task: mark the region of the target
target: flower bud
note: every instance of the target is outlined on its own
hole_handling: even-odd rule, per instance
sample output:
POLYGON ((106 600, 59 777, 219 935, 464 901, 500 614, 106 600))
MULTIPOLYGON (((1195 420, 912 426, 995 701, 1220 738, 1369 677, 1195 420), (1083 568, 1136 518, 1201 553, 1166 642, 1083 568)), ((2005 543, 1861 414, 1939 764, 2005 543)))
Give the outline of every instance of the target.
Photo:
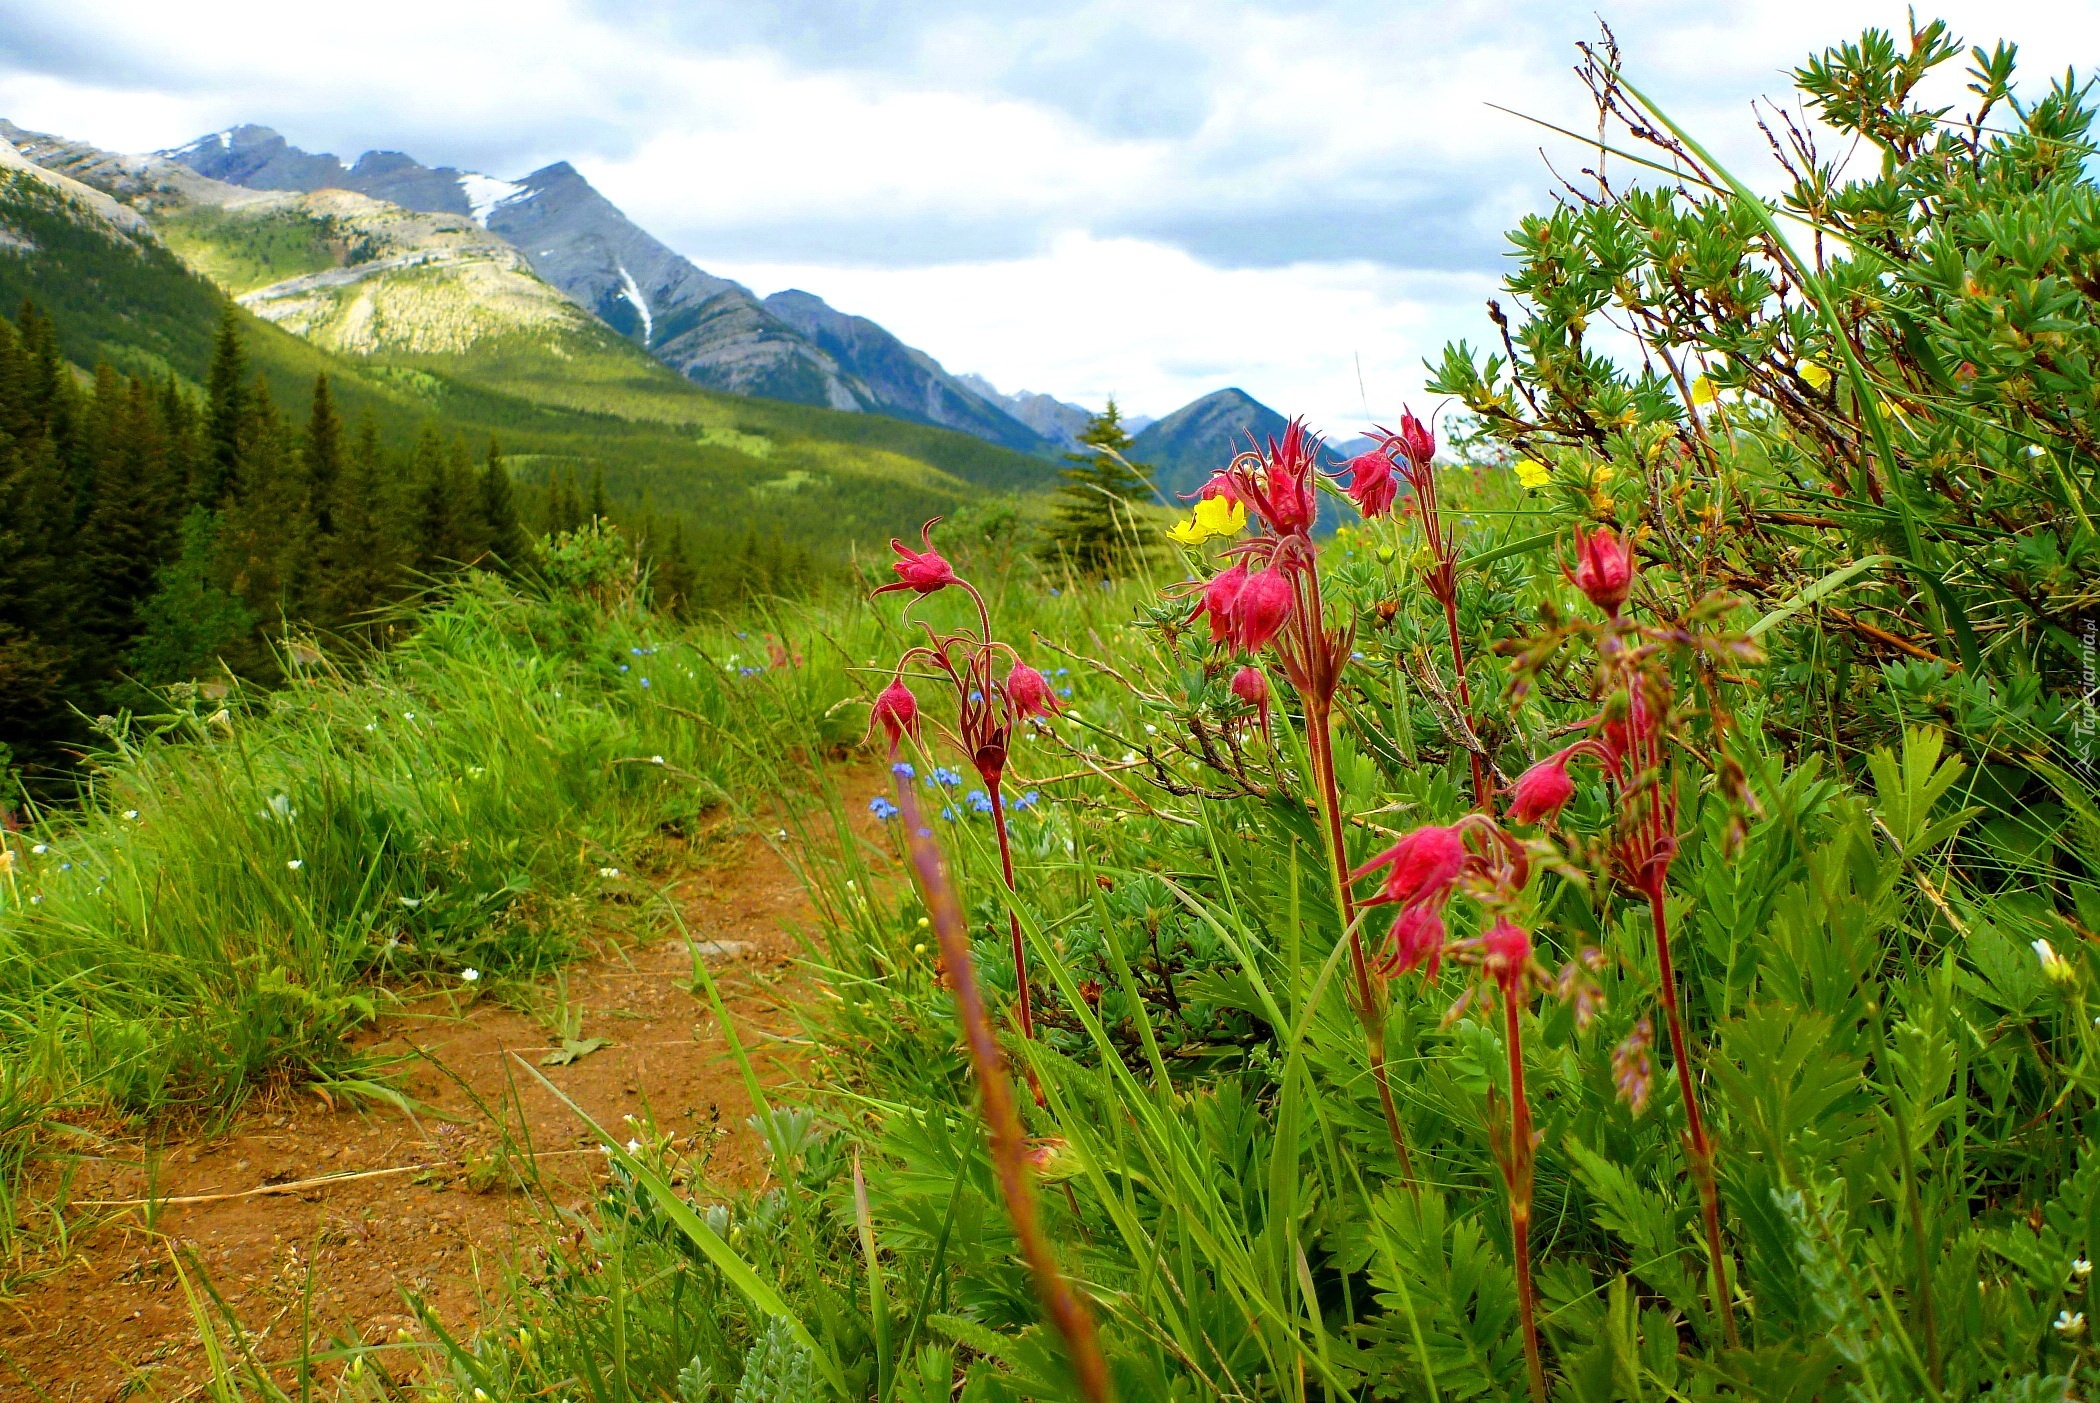
POLYGON ((1265 676, 1258 668, 1243 665, 1234 675, 1230 683, 1230 688, 1235 697, 1250 706, 1266 712, 1269 700, 1269 686, 1265 676))
POLYGON ((1577 532, 1578 561, 1569 577, 1591 602, 1614 618, 1629 595, 1635 570, 1631 545, 1606 525, 1587 535, 1577 532))
POLYGON ((1574 784, 1567 771, 1568 752, 1564 751, 1529 767, 1514 784, 1511 808, 1512 821, 1522 824, 1534 824, 1557 813, 1573 796, 1574 784))
POLYGON ((1268 643, 1288 620, 1295 598, 1295 591, 1285 571, 1273 566, 1249 576, 1234 603, 1234 639, 1245 651, 1255 651, 1268 643))
POLYGON ((1422 966, 1428 979, 1437 975, 1446 939, 1446 928, 1435 908, 1428 904, 1417 904, 1402 909, 1390 928, 1389 939, 1391 948, 1384 964, 1387 974, 1405 973, 1422 966))
POLYGON ((918 728, 918 709, 915 696, 898 676, 878 696, 873 707, 873 720, 881 724, 888 735, 893 751, 905 735, 916 736, 918 728))
POLYGON ((1211 642, 1215 644, 1227 642, 1233 637, 1237 598, 1249 580, 1244 560, 1240 560, 1210 580, 1204 588, 1198 613, 1208 613, 1210 620, 1211 642))
POLYGON ((1034 716, 1047 716, 1057 709, 1058 704, 1047 680, 1039 670, 1016 660, 1005 680, 1004 692, 1013 717, 1017 720, 1034 716))
POLYGON ((1482 966, 1485 973, 1507 987, 1520 979, 1532 956, 1532 947, 1527 933, 1505 917, 1500 917, 1482 939, 1482 966))

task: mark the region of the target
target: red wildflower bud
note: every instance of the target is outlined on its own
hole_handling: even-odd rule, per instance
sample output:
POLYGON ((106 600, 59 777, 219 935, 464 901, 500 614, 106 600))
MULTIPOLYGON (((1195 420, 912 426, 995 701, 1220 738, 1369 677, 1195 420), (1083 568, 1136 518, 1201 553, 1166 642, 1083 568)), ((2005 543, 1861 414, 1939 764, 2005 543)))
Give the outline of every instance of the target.
POLYGON ((1212 644, 1224 643, 1233 638, 1235 611, 1238 598, 1248 581, 1248 573, 1243 558, 1210 580, 1204 589, 1198 613, 1209 613, 1212 644))
POLYGON ((1270 689, 1265 676, 1259 669, 1252 666, 1244 666, 1235 673, 1230 682, 1230 690, 1241 702, 1255 710, 1265 738, 1268 734, 1270 689))
POLYGON ((900 559, 893 563, 893 568, 899 579, 876 590, 877 594, 899 589, 909 589, 923 596, 958 582, 951 564, 931 547, 930 536, 933 522, 929 521, 922 530, 922 551, 912 551, 894 537, 890 544, 900 559))
POLYGON ((1514 783, 1510 817, 1519 824, 1533 824, 1558 812, 1573 797, 1574 785, 1567 771, 1569 752, 1563 751, 1528 768, 1514 783))
POLYGON ((1222 497, 1230 502, 1244 506, 1248 505, 1247 495, 1237 480, 1227 473, 1214 473, 1203 485, 1197 494, 1198 501, 1222 497))
POLYGON ((1507 987, 1520 979, 1532 956, 1532 947, 1527 933, 1504 917, 1498 919, 1482 939, 1482 966, 1485 973, 1507 987))
POLYGON ((915 696, 898 676, 878 696, 873 707, 873 720, 885 727, 893 750, 905 735, 916 736, 918 728, 918 709, 915 696))
POLYGON ((1269 642, 1289 618, 1296 594, 1285 570, 1272 566, 1249 576, 1234 602, 1234 630, 1236 644, 1248 651, 1255 651, 1269 642))
POLYGON ((1622 709, 1616 705, 1608 705, 1601 740, 1615 760, 1622 760, 1637 747, 1645 750, 1654 733, 1654 718, 1644 698, 1642 689, 1637 681, 1629 691, 1617 695, 1628 698, 1622 709))
POLYGON ((1235 673, 1230 683, 1231 692, 1244 703, 1265 713, 1269 702, 1269 687, 1265 675, 1256 667, 1244 666, 1235 673))
POLYGON ((1041 672, 1017 660, 1004 681, 1004 691, 1010 710, 1016 720, 1033 716, 1047 716, 1058 709, 1058 703, 1046 679, 1041 672))
POLYGON ((1577 564, 1568 577, 1592 602, 1609 616, 1615 618, 1630 592, 1635 571, 1631 543, 1621 539, 1608 525, 1586 535, 1577 532, 1577 564))
POLYGON ((1397 494, 1397 483, 1390 460, 1382 452, 1372 451, 1361 455, 1350 461, 1351 479, 1347 491, 1363 516, 1368 519, 1382 516, 1390 510, 1397 494))
POLYGON ((1427 467, 1433 460, 1436 450, 1436 442, 1433 432, 1409 411, 1404 411, 1400 431, 1389 441, 1398 445, 1402 453, 1417 467, 1427 467))
POLYGON ((1446 940, 1446 929, 1440 916, 1431 905, 1424 903, 1403 908, 1390 927, 1389 938, 1391 948, 1383 966, 1387 974, 1404 973, 1423 966, 1426 976, 1433 979, 1437 974, 1446 940))
POLYGON ((1465 865, 1467 854, 1457 827, 1426 826, 1411 832, 1351 874, 1352 882, 1380 867, 1389 868, 1380 894, 1361 904, 1441 904, 1449 895, 1465 865))

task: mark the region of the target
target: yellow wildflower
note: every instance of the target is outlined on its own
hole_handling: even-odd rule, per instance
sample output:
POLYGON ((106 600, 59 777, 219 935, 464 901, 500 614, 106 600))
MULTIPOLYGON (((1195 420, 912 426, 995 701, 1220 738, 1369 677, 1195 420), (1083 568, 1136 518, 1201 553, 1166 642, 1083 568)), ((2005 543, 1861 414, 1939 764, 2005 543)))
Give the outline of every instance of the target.
POLYGON ((1521 485, 1528 490, 1535 490, 1547 484, 1551 479, 1551 471, 1547 466, 1534 460, 1526 458, 1519 459, 1516 465, 1516 472, 1521 485))
POLYGON ((1715 387, 1708 376, 1701 374, 1692 381, 1691 388, 1691 400, 1694 407, 1714 404, 1717 398, 1715 387))
POLYGON ((1220 496, 1203 500, 1196 505, 1191 519, 1169 529, 1170 537, 1184 544, 1197 545, 1213 537, 1234 535, 1245 526, 1246 510, 1244 505, 1220 496))
POLYGON ((1811 387, 1819 391, 1824 389, 1830 384, 1832 377, 1830 370, 1821 364, 1813 361, 1803 361, 1799 367, 1799 374, 1811 387))

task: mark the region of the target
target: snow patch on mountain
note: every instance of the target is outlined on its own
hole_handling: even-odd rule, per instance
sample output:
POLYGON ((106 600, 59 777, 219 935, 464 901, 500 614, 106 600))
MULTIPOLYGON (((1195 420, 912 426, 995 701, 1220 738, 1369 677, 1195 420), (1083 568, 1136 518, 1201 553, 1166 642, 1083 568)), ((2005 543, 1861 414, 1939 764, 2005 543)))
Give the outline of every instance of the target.
POLYGON ((623 263, 617 268, 623 287, 623 294, 628 302, 636 309, 642 319, 643 329, 643 342, 646 347, 653 339, 653 316, 647 301, 636 282, 623 263))
POLYGON ((523 185, 472 172, 463 172, 459 178, 460 186, 469 204, 472 218, 486 230, 491 213, 497 208, 523 196, 528 192, 523 185))

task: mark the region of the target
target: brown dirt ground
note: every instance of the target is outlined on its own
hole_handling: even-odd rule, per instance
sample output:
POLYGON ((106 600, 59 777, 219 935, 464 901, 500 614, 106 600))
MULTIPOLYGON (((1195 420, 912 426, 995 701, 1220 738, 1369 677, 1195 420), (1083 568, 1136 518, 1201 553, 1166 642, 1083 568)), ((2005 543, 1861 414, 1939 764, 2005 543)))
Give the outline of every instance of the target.
MULTIPOLYGON (((455 1335, 471 1332, 507 1263, 545 1236, 533 1200, 492 1171, 509 1126, 511 1145, 530 1148, 554 1204, 580 1207, 605 1168, 594 1138, 568 1109, 523 1071, 513 1053, 536 1064, 554 1042, 547 1024, 491 999, 446 991, 426 995, 387 1017, 360 1040, 377 1051, 413 1052, 418 1046, 429 1060, 409 1068, 402 1090, 431 1109, 411 1117, 386 1106, 326 1104, 310 1091, 283 1090, 252 1103, 216 1132, 169 1139, 146 1165, 151 1141, 111 1139, 77 1159, 69 1195, 76 1212, 96 1225, 71 1239, 52 1270, 0 1307, 0 1400, 178 1399, 196 1393, 203 1380, 204 1353, 174 1262, 195 1255, 266 1361, 295 1357, 300 1349, 301 1300, 312 1275, 311 1321, 317 1349, 353 1335, 370 1344, 414 1326, 403 1292, 424 1297, 455 1335), (328 1176, 371 1174, 262 1194, 83 1213, 82 1204, 225 1195, 328 1176)), ((544 1075, 609 1131, 646 1107, 662 1133, 711 1140, 709 1178, 749 1184, 761 1178, 756 1139, 744 1123, 751 1110, 732 1058, 702 995, 690 993, 690 955, 681 939, 622 946, 611 940, 565 970, 568 1007, 582 1010, 580 1037, 610 1039, 608 1046, 544 1075)), ((709 868, 673 885, 695 942, 719 942, 707 957, 762 1078, 771 1083, 793 1076, 793 1004, 809 991, 789 931, 811 913, 799 883, 776 853, 749 834, 722 842, 709 868)))

